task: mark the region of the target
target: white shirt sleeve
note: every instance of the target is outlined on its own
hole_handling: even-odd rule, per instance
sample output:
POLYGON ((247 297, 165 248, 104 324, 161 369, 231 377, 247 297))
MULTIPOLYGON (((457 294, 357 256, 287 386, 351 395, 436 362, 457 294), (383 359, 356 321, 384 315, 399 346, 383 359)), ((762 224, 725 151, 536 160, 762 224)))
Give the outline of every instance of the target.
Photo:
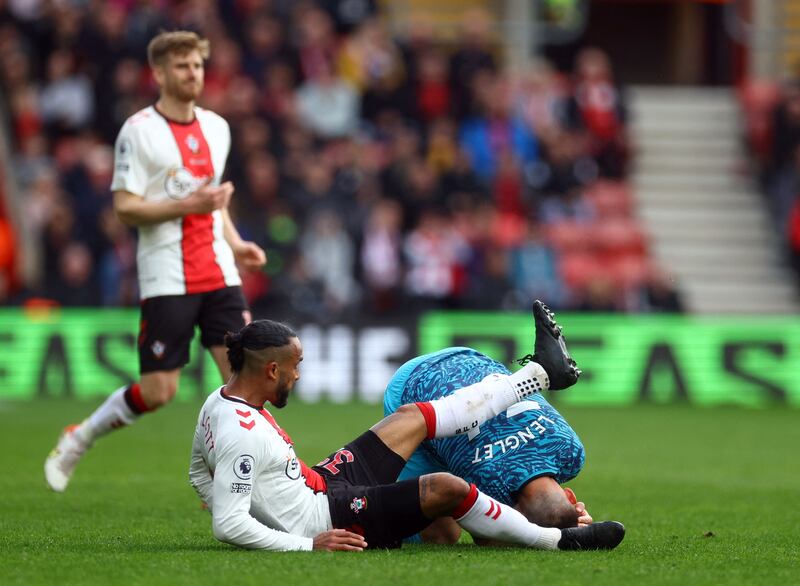
POLYGON ((204 458, 202 448, 204 440, 200 433, 200 426, 198 426, 193 441, 189 473, 190 482, 203 503, 207 506, 209 510, 213 510, 213 479, 207 463, 204 458))
POLYGON ((145 195, 148 183, 147 162, 145 146, 130 123, 126 123, 121 129, 115 143, 114 170, 111 191, 126 191, 141 196, 145 195))
POLYGON ((266 465, 269 456, 266 442, 258 441, 258 435, 245 432, 230 431, 216 438, 215 444, 216 456, 216 464, 213 482, 213 490, 212 525, 214 536, 221 541, 249 549, 263 549, 279 551, 305 550, 310 551, 313 547, 313 539, 269 528, 250 515, 252 482, 258 475, 262 465, 266 465))

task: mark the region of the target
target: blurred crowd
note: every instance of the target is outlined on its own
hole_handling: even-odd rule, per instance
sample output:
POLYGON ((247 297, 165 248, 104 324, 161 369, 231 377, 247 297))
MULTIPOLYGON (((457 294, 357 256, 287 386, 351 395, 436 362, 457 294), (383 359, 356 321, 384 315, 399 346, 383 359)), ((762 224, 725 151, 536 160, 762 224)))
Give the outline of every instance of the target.
POLYGON ((676 291, 648 257, 646 239, 632 212, 633 203, 626 177, 630 157, 624 96, 606 54, 591 47, 578 53, 572 71, 560 72, 538 59, 522 71, 504 70, 491 16, 477 10, 465 13, 458 36, 442 41, 423 20, 416 21, 400 39, 392 35, 374 0, 291 1, 287 0, 129 0, 56 2, 0 0, 0 82, 13 143, 13 170, 21 196, 23 230, 40 244, 41 279, 6 297, 13 301, 38 296, 63 305, 127 305, 136 304, 135 233, 119 223, 110 206, 114 139, 125 118, 154 102, 158 94, 146 63, 146 43, 161 30, 192 29, 211 40, 202 105, 227 118, 234 138, 226 174, 236 187, 231 213, 243 236, 264 246, 270 260, 264 272, 245 275, 244 291, 255 311, 325 321, 363 313, 382 315, 435 308, 521 309, 535 296, 558 308, 606 311, 678 311, 681 304, 676 291))
POLYGON ((797 65, 795 75, 780 84, 770 82, 752 81, 742 87, 741 98, 744 108, 749 146, 759 167, 763 190, 776 227, 779 240, 784 247, 789 262, 800 280, 800 64, 797 65))

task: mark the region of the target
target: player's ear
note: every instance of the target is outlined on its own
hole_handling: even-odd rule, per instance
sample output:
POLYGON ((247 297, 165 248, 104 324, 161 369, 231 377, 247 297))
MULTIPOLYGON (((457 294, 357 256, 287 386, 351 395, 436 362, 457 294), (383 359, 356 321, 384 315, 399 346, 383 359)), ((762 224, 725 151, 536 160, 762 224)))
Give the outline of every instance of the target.
POLYGON ((164 64, 155 65, 152 69, 152 73, 155 80, 159 86, 163 85, 165 78, 164 64))
POLYGON ((267 361, 264 366, 265 375, 271 380, 278 380, 280 376, 280 368, 279 364, 275 361, 267 361))

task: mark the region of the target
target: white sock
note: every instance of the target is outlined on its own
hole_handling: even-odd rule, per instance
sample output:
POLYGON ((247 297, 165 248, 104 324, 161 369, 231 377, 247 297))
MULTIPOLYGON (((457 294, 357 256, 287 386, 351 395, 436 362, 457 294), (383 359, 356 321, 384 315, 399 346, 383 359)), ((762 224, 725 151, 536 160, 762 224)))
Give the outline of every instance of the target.
POLYGON ((125 398, 125 393, 128 389, 128 385, 115 391, 75 430, 79 438, 89 445, 97 438, 121 427, 131 424, 137 420, 139 415, 130 408, 125 398))
POLYGON ((501 413, 509 407, 536 392, 549 389, 549 380, 545 371, 538 363, 530 362, 521 369, 512 375, 495 374, 489 375, 480 382, 454 391, 451 395, 427 403, 435 414, 435 429, 431 430, 431 417, 421 405, 426 404, 418 404, 426 417, 429 438, 450 437, 468 432, 501 413))
POLYGON ((529 522, 522 514, 513 508, 502 504, 481 492, 471 484, 471 491, 462 506, 453 514, 457 523, 472 534, 476 536, 539 549, 555 550, 561 537, 561 530, 557 528, 545 528, 529 522), (472 499, 474 499, 472 506, 462 513, 472 499))

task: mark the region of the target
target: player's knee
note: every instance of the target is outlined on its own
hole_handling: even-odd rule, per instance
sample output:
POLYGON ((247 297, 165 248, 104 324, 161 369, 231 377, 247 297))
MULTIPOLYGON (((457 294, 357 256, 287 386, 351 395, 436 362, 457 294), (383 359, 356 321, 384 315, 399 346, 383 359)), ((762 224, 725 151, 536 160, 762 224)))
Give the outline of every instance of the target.
POLYGON ((449 514, 459 506, 469 494, 470 485, 460 478, 448 473, 436 473, 426 475, 420 478, 420 489, 422 509, 425 514, 433 518, 449 514))
POLYGON ((151 410, 157 409, 169 403, 174 397, 177 392, 177 382, 169 380, 158 379, 145 387, 143 386, 142 392, 145 402, 151 410))
POLYGON ((414 425, 417 430, 424 431, 426 428, 426 423, 421 411, 415 404, 403 404, 395 411, 394 415, 402 418, 410 424, 408 425, 414 425))

